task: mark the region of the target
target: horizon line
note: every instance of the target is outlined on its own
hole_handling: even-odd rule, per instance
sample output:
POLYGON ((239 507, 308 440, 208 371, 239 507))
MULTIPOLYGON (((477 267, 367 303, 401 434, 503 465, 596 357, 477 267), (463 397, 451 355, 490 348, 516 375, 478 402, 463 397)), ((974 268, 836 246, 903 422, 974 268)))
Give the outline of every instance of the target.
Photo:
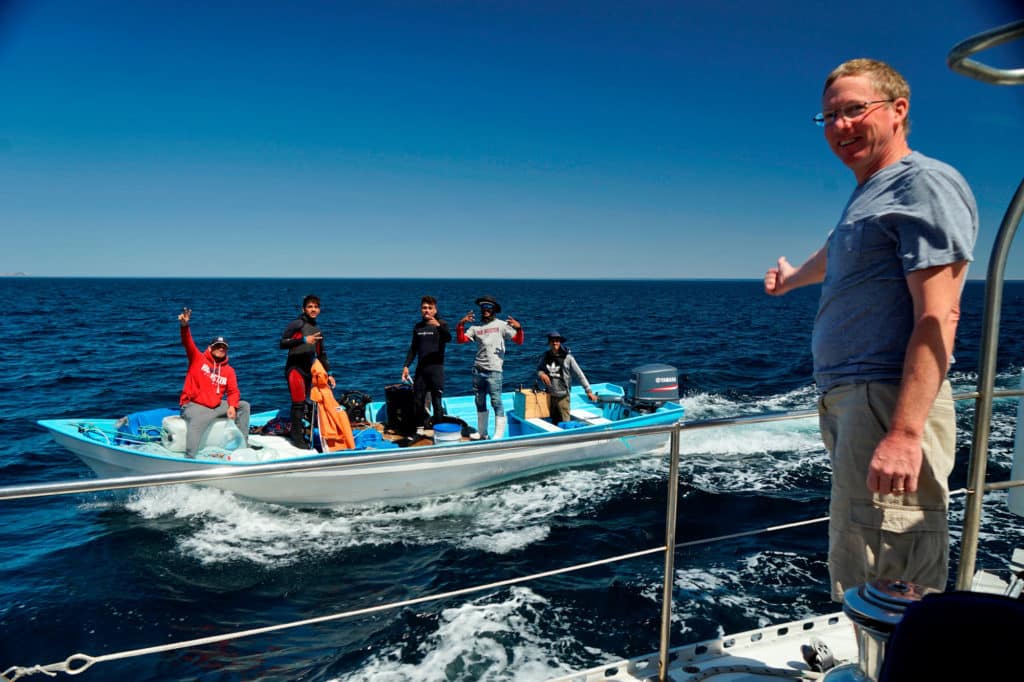
MULTIPOLYGON (((337 277, 333 276, 322 277, 316 276, 269 276, 237 275, 233 276, 177 275, 146 276, 140 275, 32 275, 25 273, 0 273, 0 280, 59 279, 132 280, 300 280, 349 281, 507 281, 509 278, 481 277, 388 276, 337 277)), ((520 277, 519 281, 569 281, 602 282, 610 281, 627 282, 754 282, 762 281, 762 277, 646 277, 634 276, 608 277, 587 276, 585 277, 520 277)), ((986 277, 968 277, 965 282, 986 282, 986 277)), ((1024 282, 1024 278, 1004 278, 1004 282, 1024 282)))

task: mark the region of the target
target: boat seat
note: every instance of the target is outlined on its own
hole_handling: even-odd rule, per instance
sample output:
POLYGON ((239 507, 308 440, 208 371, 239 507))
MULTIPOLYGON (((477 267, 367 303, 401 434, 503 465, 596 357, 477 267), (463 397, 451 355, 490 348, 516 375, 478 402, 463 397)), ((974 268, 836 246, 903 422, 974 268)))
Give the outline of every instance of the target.
POLYGON ((573 419, 595 425, 598 424, 608 424, 613 422, 609 419, 605 418, 601 413, 593 410, 582 408, 578 408, 570 410, 570 415, 573 419))
POLYGON ((525 422, 533 425, 544 431, 553 432, 560 432, 563 430, 556 425, 551 423, 544 419, 534 417, 536 418, 529 418, 524 420, 525 422))
POLYGON ((1024 627, 1024 602, 1000 595, 969 592, 950 592, 929 595, 909 606, 889 639, 878 682, 901 682, 914 679, 949 680, 989 680, 1006 679, 1020 645, 1020 633, 1024 627))

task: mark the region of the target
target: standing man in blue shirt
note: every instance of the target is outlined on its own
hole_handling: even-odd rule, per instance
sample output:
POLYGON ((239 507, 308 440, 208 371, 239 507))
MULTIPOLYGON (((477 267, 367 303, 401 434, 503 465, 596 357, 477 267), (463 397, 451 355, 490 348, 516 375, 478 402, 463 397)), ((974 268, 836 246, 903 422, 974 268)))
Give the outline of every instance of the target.
POLYGON ((823 284, 812 336, 815 379, 819 389, 819 423, 833 467, 829 559, 833 600, 842 601, 844 590, 878 578, 901 579, 942 590, 948 581, 948 477, 954 465, 956 424, 950 384, 946 376, 951 361, 961 294, 978 229, 977 207, 968 184, 954 168, 908 148, 910 90, 904 78, 885 62, 857 58, 835 68, 825 81, 821 112, 816 118, 833 153, 853 172, 857 183, 840 220, 822 247, 796 268, 783 257, 765 274, 764 287, 769 295, 779 296, 804 285, 823 284))

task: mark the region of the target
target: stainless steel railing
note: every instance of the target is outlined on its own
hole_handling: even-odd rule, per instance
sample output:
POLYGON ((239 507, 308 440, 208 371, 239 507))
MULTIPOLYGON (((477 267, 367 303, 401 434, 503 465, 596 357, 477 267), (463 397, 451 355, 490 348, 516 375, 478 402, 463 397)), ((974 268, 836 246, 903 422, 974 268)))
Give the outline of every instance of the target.
MULTIPOLYGON (((374 455, 328 457, 302 462, 278 462, 240 466, 219 466, 212 469, 45 484, 0 487, 0 501, 49 496, 77 494, 142 487, 189 483, 202 483, 212 480, 325 470, 364 465, 368 463, 397 462, 416 459, 421 461, 450 456, 451 450, 436 451, 407 451, 374 455)), ((661 434, 669 435, 669 474, 666 509, 665 545, 655 551, 664 551, 664 569, 659 644, 659 680, 667 679, 670 643, 676 538, 679 480, 680 444, 683 431, 733 427, 811 418, 816 415, 816 410, 799 410, 790 412, 711 419, 665 425, 640 427, 590 434, 552 435, 545 441, 549 443, 577 443, 605 440, 611 437, 643 436, 661 434)), ((990 390, 956 394, 956 400, 987 400, 990 419, 992 399, 1024 396, 1024 389, 990 390)), ((459 451, 477 453, 534 447, 531 443, 506 443, 496 441, 460 446, 459 451)), ((971 491, 980 501, 980 492, 1024 485, 1024 480, 1001 482, 987 485, 982 484, 971 491)), ((974 459, 987 457, 987 443, 985 448, 974 448, 974 459)), ((984 476, 984 463, 972 462, 972 472, 980 470, 984 476)), ((964 539, 968 537, 968 519, 965 515, 964 539)), ((970 518, 970 523, 980 522, 980 513, 970 518)), ((977 528, 972 531, 976 550, 977 528)))
MULTIPOLYGON (((959 590, 969 590, 974 574, 985 484, 992 403, 995 382, 1001 307, 1006 264, 1010 247, 1024 213, 1024 180, 1022 180, 1006 211, 992 249, 986 280, 986 291, 979 359, 979 371, 971 463, 968 478, 969 492, 965 511, 961 553, 956 585, 959 590)), ((947 63, 954 71, 985 82, 1004 85, 1024 83, 1024 68, 1008 70, 995 68, 967 58, 973 54, 1024 36, 1024 21, 1018 21, 971 37, 954 46, 947 57, 947 63)))

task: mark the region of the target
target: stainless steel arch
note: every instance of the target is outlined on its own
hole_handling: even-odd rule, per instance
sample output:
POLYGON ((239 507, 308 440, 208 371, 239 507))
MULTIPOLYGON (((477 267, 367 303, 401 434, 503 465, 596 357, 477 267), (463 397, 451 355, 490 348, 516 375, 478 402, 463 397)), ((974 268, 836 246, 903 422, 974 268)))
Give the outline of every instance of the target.
POLYGON ((999 69, 968 58, 969 56, 1024 36, 1024 19, 975 35, 955 45, 948 54, 947 63, 951 69, 961 74, 987 83, 999 85, 1010 85, 1024 83, 1024 68, 1010 69, 999 69))
MULTIPOLYGON (((957 577, 957 589, 969 590, 974 575, 984 492, 996 367, 1002 296, 1008 252, 1024 213, 1024 180, 1022 180, 1005 214, 992 249, 986 280, 986 290, 979 358, 979 371, 970 468, 968 478, 968 497, 965 510, 960 560, 957 577)), ((967 58, 970 55, 1024 36, 1024 21, 1019 21, 981 33, 965 40, 953 47, 947 58, 947 63, 954 71, 982 81, 994 84, 1024 84, 1024 68, 1008 70, 994 68, 967 58)))

